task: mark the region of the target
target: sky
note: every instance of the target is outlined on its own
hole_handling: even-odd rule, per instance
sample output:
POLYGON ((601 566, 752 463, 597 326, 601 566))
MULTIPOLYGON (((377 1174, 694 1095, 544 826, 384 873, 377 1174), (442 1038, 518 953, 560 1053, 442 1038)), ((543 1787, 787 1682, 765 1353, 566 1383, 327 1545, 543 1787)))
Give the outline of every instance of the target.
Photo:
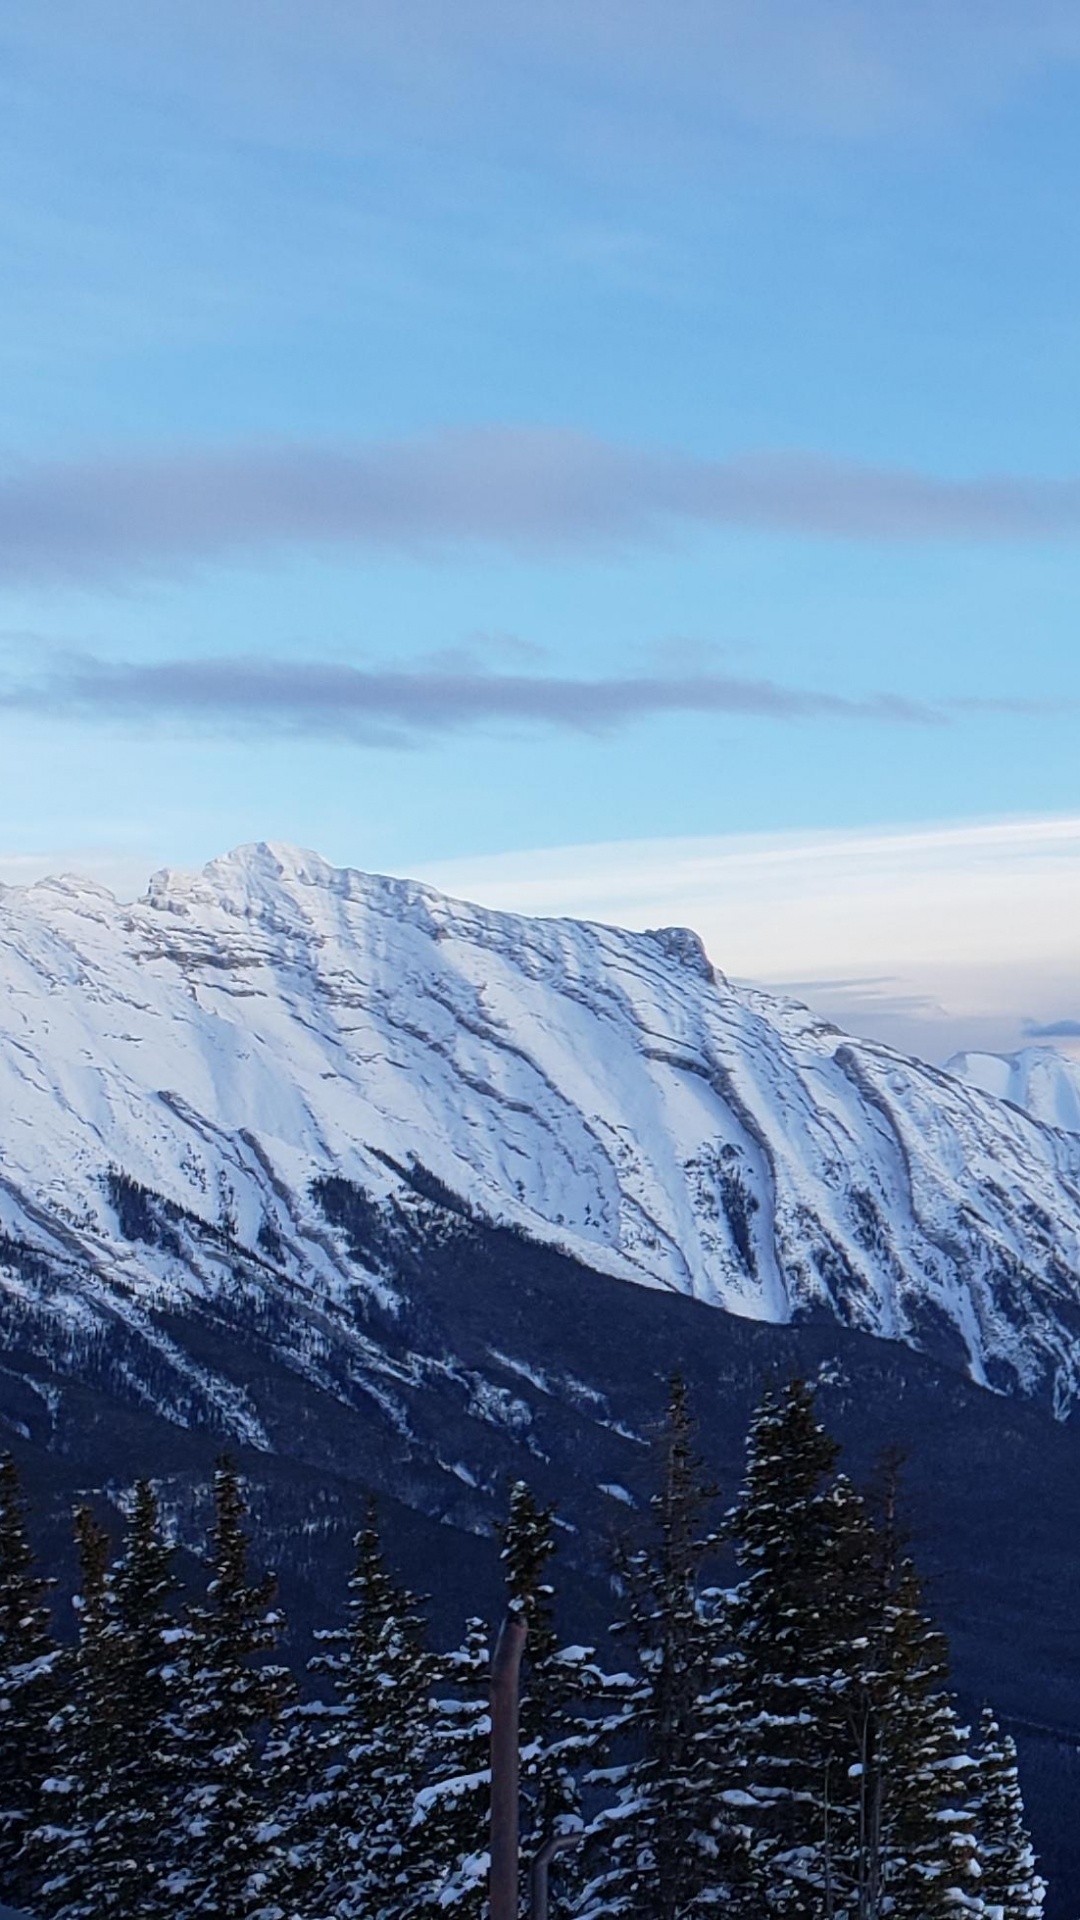
POLYGON ((0 27, 0 880, 78 869, 131 896, 157 866, 198 864, 245 840, 282 839, 364 869, 410 874, 504 906, 700 928, 719 967, 795 991, 845 1024, 941 1060, 960 1046, 1076 1045, 1080 1016, 1080 794, 1076 770, 1080 513, 1080 254, 1073 238, 1080 151, 1080 14, 1067 0, 546 0, 380 0, 6 0, 0 27))

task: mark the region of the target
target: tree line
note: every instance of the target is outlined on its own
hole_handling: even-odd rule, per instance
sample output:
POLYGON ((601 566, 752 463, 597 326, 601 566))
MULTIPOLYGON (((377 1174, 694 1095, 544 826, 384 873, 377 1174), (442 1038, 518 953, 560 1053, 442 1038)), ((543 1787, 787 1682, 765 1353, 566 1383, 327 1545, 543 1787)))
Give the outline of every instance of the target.
MULTIPOLYGON (((1013 1744, 987 1709, 973 1741, 946 1686, 946 1644, 929 1619, 897 1518, 894 1475, 870 1498, 843 1474, 808 1387, 799 1381, 765 1395, 748 1432, 745 1477, 730 1511, 720 1517, 678 1381, 656 1449, 657 1483, 642 1536, 621 1549, 611 1578, 613 1657, 561 1639, 552 1576, 557 1517, 518 1482, 500 1538, 508 1601, 529 1626, 521 1712, 523 1850, 560 1831, 578 1837, 559 1863, 554 1911, 580 1920, 1039 1920, 1044 1893, 1027 1832, 1013 1744), (709 1583, 721 1550, 734 1552, 738 1578, 728 1588, 709 1583)), ((388 1568, 372 1507, 358 1535, 343 1624, 320 1632, 302 1684, 274 1654, 283 1626, 272 1579, 251 1571, 241 1478, 227 1459, 216 1468, 204 1590, 184 1600, 176 1588, 175 1553, 151 1482, 136 1483, 118 1549, 88 1504, 73 1517, 80 1569, 73 1640, 54 1638, 49 1581, 36 1567, 16 1463, 0 1464, 0 1896, 49 1920, 480 1920, 486 1906, 489 1628, 474 1618, 456 1650, 430 1650, 421 1605, 388 1568)))

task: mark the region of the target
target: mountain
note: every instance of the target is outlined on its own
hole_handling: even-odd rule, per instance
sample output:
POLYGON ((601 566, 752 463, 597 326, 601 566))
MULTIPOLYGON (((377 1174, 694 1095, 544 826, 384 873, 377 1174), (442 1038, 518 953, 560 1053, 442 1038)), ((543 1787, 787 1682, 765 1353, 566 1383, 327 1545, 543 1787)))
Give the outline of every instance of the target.
POLYGON ((947 1064, 946 1071, 970 1085, 1011 1103, 1047 1126, 1080 1134, 1080 1062, 1054 1049, 1032 1047, 1007 1055, 973 1051, 956 1054, 947 1064))
POLYGON ((13 1442, 58 1551, 74 1489, 117 1491, 150 1470, 188 1541, 215 1450, 227 1442, 243 1463, 261 1536, 273 1539, 292 1616, 302 1628, 332 1611, 364 1489, 377 1488, 401 1570, 448 1620, 498 1603, 491 1532, 513 1474, 560 1507, 563 1569, 586 1634, 602 1615, 606 1543, 648 1500, 651 1441, 674 1368, 689 1377, 707 1451, 730 1492, 749 1411, 767 1378, 805 1371, 862 1477, 884 1444, 906 1447, 912 1524, 971 1701, 989 1692, 1024 1739, 1046 1860, 1080 1894, 1080 1860, 1067 1856, 1080 1675, 1073 1653, 1073 1540, 1080 1529, 1080 1422, 1068 1418, 1080 1378, 1080 1139, 951 1074, 842 1034, 797 1004, 727 982, 684 928, 644 933, 491 913, 406 882, 336 870, 311 853, 257 845, 191 874, 160 873, 133 906, 82 880, 0 890, 0 1436, 13 1442))
POLYGON ((234 852, 195 875, 161 872, 133 907, 82 881, 0 891, 0 1246, 10 1300, 36 1310, 77 1347, 119 1322, 156 1352, 158 1380, 146 1390, 215 1406, 223 1426, 259 1446, 268 1427, 250 1394, 224 1384, 159 1322, 238 1289, 309 1305, 325 1331, 294 1363, 316 1376, 336 1341, 355 1342, 364 1307, 395 1300, 390 1241, 437 1210, 460 1221, 472 1215, 560 1250, 584 1266, 776 1324, 822 1317, 946 1357, 978 1382, 1046 1398, 1065 1414, 1080 1382, 1080 1144, 954 1076, 838 1032, 797 1004, 728 983, 684 928, 645 933, 485 912, 409 883, 336 870, 313 855, 263 845, 234 852))

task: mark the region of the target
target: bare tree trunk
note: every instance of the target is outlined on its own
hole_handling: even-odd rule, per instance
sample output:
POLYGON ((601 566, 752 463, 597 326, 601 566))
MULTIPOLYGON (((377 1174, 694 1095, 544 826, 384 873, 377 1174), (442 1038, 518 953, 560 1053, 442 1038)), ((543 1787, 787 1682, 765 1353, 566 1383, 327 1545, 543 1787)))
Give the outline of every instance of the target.
POLYGON ((518 1920, 519 1826, 519 1692, 520 1668, 527 1632, 523 1616, 508 1612, 501 1626, 492 1661, 490 1679, 491 1753, 490 1875, 489 1880, 490 1920, 518 1920))
POLYGON ((548 1895, 550 1863, 556 1854, 579 1844, 584 1836, 582 1829, 569 1833, 550 1835, 537 1850, 533 1858, 530 1879, 530 1920, 548 1920, 548 1895))

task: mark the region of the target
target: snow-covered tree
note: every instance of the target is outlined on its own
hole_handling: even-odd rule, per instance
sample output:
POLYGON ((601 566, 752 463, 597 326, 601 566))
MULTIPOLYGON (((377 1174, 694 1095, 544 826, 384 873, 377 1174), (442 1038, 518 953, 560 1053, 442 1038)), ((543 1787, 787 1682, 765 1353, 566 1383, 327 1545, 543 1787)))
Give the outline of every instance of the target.
MULTIPOLYGON (((511 1487, 507 1520, 499 1530, 507 1604, 523 1615, 527 1628, 520 1711, 522 1865, 525 1871, 531 1854, 549 1834, 581 1827, 580 1778, 596 1761, 605 1731, 601 1707, 605 1683, 590 1649, 560 1642, 549 1566, 555 1551, 555 1517, 520 1480, 511 1487)), ((440 1660, 431 1708, 431 1778, 418 1798, 416 1818, 435 1868, 428 1895, 433 1910, 449 1910, 461 1920, 478 1920, 487 1898, 490 1790, 489 1634, 484 1622, 470 1620, 462 1647, 440 1660)), ((562 1887, 576 1879, 576 1855, 559 1870, 562 1887)))
POLYGON ((877 1887, 879 1901, 896 1920, 937 1920, 978 1903, 982 1884, 972 1797, 973 1762, 951 1698, 946 1691, 947 1645, 924 1612, 918 1578, 910 1561, 903 1560, 886 1586, 876 1652, 878 1670, 873 1682, 877 1789, 877 1887))
POLYGON ((428 1702, 432 1673, 418 1600, 392 1578, 384 1560, 373 1503, 364 1529, 357 1535, 355 1568, 350 1583, 349 1623, 343 1631, 320 1635, 324 1649, 313 1665, 332 1676, 338 1702, 322 1723, 324 1763, 317 1785, 316 1818, 312 1821, 314 1878, 321 1897, 342 1920, 386 1920, 413 1912, 432 1878, 425 1833, 412 1816, 425 1778, 429 1747, 428 1702))
POLYGON ((724 1700, 726 1667, 718 1610, 703 1597, 703 1566, 717 1542, 705 1519, 715 1499, 697 1455, 685 1388, 678 1379, 673 1384, 663 1448, 663 1485, 652 1501, 652 1538, 624 1560, 626 1614, 621 1626, 637 1652, 640 1679, 626 1699, 620 1735, 631 1751, 627 1763, 613 1774, 619 1801, 599 1827, 605 1864, 593 1877, 587 1896, 588 1910, 640 1920, 684 1920, 728 1901, 744 1876, 741 1835, 725 1798, 733 1783, 733 1757, 729 1747, 729 1718, 724 1700))
POLYGON ((977 1905, 979 1872, 970 1795, 971 1760, 945 1682, 947 1649, 923 1611, 917 1576, 845 1476, 835 1473, 836 1447, 817 1420, 809 1389, 795 1381, 781 1395, 768 1395, 751 1426, 746 1482, 730 1522, 745 1576, 730 1605, 739 1698, 741 1785, 760 1900, 775 1914, 810 1920, 823 1912, 856 1920, 930 1920, 977 1905))
MULTIPOLYGON (((571 1831, 581 1826, 581 1777, 600 1760, 604 1734, 602 1707, 606 1683, 591 1649, 562 1643, 556 1625, 555 1589, 550 1578, 550 1564, 556 1549, 555 1512, 539 1505, 526 1483, 518 1480, 511 1488, 508 1517, 501 1531, 501 1556, 509 1604, 522 1612, 527 1628, 521 1693, 522 1847, 525 1858, 551 1833, 571 1831)), ((562 1881, 575 1878, 576 1857, 570 1857, 561 1870, 562 1881)))
POLYGON ((272 1575, 253 1581, 248 1570, 249 1542, 243 1526, 247 1508, 236 1469, 228 1459, 221 1460, 214 1477, 214 1517, 207 1556, 209 1578, 205 1603, 189 1610, 183 1649, 181 1689, 178 1701, 176 1816, 170 1837, 171 1864, 166 1884, 177 1909, 194 1920, 242 1920, 267 1908, 280 1864, 280 1855, 265 1831, 267 1811, 259 1762, 262 1743, 290 1691, 287 1674, 264 1658, 276 1642, 283 1622, 274 1602, 276 1585, 272 1575))
POLYGON ((780 1394, 768 1393, 750 1424, 745 1481, 728 1522, 744 1577, 729 1606, 728 1623, 736 1647, 736 1710, 740 1766, 737 1796, 750 1826, 753 1872, 759 1895, 772 1911, 803 1920, 833 1909, 839 1863, 851 1852, 854 1795, 849 1771, 856 1758, 843 1731, 843 1703, 831 1693, 839 1639, 848 1623, 849 1602, 835 1577, 843 1558, 855 1559, 854 1542, 842 1551, 837 1538, 837 1523, 855 1518, 847 1488, 836 1499, 831 1478, 838 1450, 816 1420, 811 1392, 798 1380, 780 1394), (843 1601, 843 1621, 834 1616, 838 1600, 843 1601))
POLYGON ((87 1506, 74 1516, 80 1574, 77 1645, 65 1669, 69 1686, 52 1723, 53 1764, 48 1784, 46 1819, 35 1836, 43 1864, 39 1902, 44 1911, 63 1920, 103 1920, 160 1915, 173 1911, 163 1886, 162 1847, 176 1783, 172 1733, 172 1673, 178 1632, 164 1605, 171 1588, 171 1550, 162 1538, 154 1491, 144 1481, 136 1487, 122 1557, 110 1568, 110 1539, 87 1506))
POLYGON ((433 1691, 429 1705, 430 1765, 429 1781, 418 1796, 414 1813, 414 1833, 432 1867, 427 1889, 420 1902, 422 1912, 450 1916, 454 1920, 480 1920, 486 1906, 489 1865, 490 1755, 491 1722, 489 1700, 491 1648, 487 1625, 477 1617, 468 1621, 461 1647, 437 1659, 433 1691))
POLYGON ((179 1666, 186 1637, 169 1606, 174 1588, 174 1549, 165 1536, 157 1498, 151 1483, 140 1479, 133 1492, 121 1558, 113 1567, 108 1598, 111 1617, 110 1673, 116 1701, 116 1727, 111 1760, 107 1814, 95 1841, 97 1914, 152 1916, 171 1912, 162 1872, 160 1837, 166 1827, 178 1781, 176 1723, 179 1666))
POLYGON ((34 1839, 43 1863, 37 1903, 45 1913, 63 1920, 89 1920, 104 1908, 100 1900, 99 1843, 111 1820, 113 1776, 121 1730, 121 1703, 116 1682, 116 1640, 111 1607, 110 1538, 87 1505, 77 1508, 74 1519, 79 1568, 79 1589, 74 1598, 79 1632, 73 1658, 68 1663, 69 1684, 63 1704, 53 1719, 53 1768, 45 1788, 45 1815, 34 1839))
POLYGON ((9 1452, 0 1459, 0 1896, 20 1906, 31 1897, 35 1876, 26 1841, 42 1819, 42 1787, 51 1770, 49 1726, 58 1703, 58 1650, 52 1636, 48 1595, 50 1583, 37 1572, 27 1529, 25 1504, 15 1461, 9 1452))
POLYGON ((992 1710, 986 1707, 982 1715, 976 1761, 973 1801, 981 1871, 979 1891, 988 1920, 1041 1920, 1047 1887, 1039 1873, 1028 1830, 1018 1774, 1015 1742, 1000 1727, 992 1710))
POLYGON ((271 1729, 263 1755, 265 1813, 257 1838, 269 1867, 262 1904, 256 1908, 256 1920, 293 1920, 296 1915, 305 1920, 328 1920, 329 1908, 322 1896, 327 1883, 328 1836, 333 1788, 330 1773, 328 1726, 336 1711, 325 1699, 293 1698, 285 1704, 271 1729))

